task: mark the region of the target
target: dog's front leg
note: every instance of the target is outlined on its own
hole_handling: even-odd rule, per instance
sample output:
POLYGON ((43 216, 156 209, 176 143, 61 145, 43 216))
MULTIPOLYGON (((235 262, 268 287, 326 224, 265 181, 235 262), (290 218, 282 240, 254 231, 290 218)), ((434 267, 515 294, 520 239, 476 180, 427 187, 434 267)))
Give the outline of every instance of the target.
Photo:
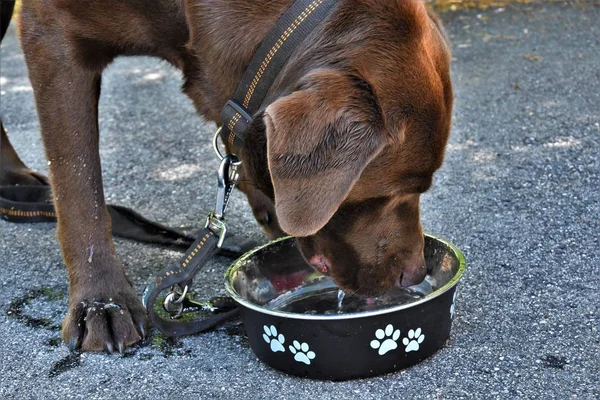
POLYGON ((24 23, 22 43, 36 100, 42 135, 48 159, 51 183, 58 217, 58 235, 70 281, 69 308, 62 327, 62 337, 71 347, 91 351, 122 351, 124 347, 137 341, 143 336, 146 313, 136 292, 127 278, 123 267, 117 259, 111 235, 111 226, 104 199, 99 152, 98 121, 98 101, 100 93, 101 68, 93 68, 76 59, 78 52, 67 38, 52 35, 52 31, 44 33, 39 25, 30 31, 31 25, 24 23))

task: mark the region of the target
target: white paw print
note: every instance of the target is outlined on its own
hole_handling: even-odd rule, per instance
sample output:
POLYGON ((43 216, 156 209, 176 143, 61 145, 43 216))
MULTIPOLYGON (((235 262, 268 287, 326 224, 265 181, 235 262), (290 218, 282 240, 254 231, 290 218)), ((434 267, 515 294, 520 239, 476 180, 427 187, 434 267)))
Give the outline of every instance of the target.
POLYGON ((452 303, 450 309, 451 320, 453 318, 455 310, 455 302, 457 294, 457 290, 456 289, 453 296, 452 303))
POLYGON ((277 329, 272 325, 269 327, 265 325, 264 328, 265 333, 263 334, 263 338, 270 346, 272 352, 284 352, 285 350, 283 344, 285 341, 285 337, 281 334, 278 335, 277 329))
POLYGON ((301 344, 295 340, 293 342, 293 346, 289 345, 289 349, 292 354, 294 354, 294 358, 297 362, 301 362, 310 365, 312 360, 317 356, 313 351, 309 351, 309 346, 306 342, 301 344))
POLYGON ((388 324, 384 331, 383 329, 378 329, 375 334, 375 335, 378 340, 372 340, 370 344, 373 349, 379 349, 378 351, 379 355, 383 355, 390 351, 395 349, 398 347, 396 343, 400 336, 400 330, 398 329, 394 330, 393 326, 390 324, 388 324), (385 341, 381 342, 384 338, 386 337, 385 341))
POLYGON ((423 341, 425 337, 421 332, 421 328, 417 328, 416 330, 409 330, 408 337, 403 338, 403 343, 406 347, 405 350, 408 354, 408 352, 415 351, 419 350, 420 345, 423 341))

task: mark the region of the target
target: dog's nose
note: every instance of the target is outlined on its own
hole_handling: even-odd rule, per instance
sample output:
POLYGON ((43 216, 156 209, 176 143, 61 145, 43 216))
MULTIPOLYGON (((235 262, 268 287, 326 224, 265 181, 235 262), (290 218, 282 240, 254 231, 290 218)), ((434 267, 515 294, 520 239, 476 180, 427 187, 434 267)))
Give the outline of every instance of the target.
POLYGON ((325 275, 329 274, 331 268, 331 264, 329 260, 324 255, 318 254, 310 258, 309 263, 309 264, 319 272, 325 275))
POLYGON ((425 277, 426 273, 426 268, 424 264, 415 266, 405 267, 402 272, 398 277, 396 282, 396 286, 401 287, 407 287, 411 286, 416 285, 422 282, 425 277))

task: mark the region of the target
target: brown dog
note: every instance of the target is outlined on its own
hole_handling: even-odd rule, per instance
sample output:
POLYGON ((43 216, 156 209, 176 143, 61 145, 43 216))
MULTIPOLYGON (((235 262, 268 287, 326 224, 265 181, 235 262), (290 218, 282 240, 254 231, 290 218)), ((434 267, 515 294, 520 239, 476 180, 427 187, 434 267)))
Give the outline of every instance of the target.
MULTIPOLYGON (((433 173, 441 164, 450 126, 452 102, 448 49, 440 23, 427 12, 421 0, 340 0, 329 17, 298 47, 272 87, 264 106, 246 136, 246 148, 241 152, 243 179, 240 188, 247 194, 255 215, 271 235, 291 234, 298 237, 304 257, 319 270, 332 276, 342 288, 371 296, 395 286, 418 283, 424 278, 423 237, 419 214, 419 195, 430 187, 433 173)), ((26 0, 21 11, 21 40, 34 91, 59 219, 58 233, 71 284, 68 314, 63 323, 63 339, 86 350, 118 350, 140 339, 147 317, 115 254, 103 194, 98 143, 98 103, 102 70, 118 55, 148 55, 162 58, 182 70, 185 78, 183 89, 203 116, 218 123, 220 110, 233 93, 258 44, 292 1, 200 0, 26 0), (101 303, 120 304, 122 313, 101 303)))

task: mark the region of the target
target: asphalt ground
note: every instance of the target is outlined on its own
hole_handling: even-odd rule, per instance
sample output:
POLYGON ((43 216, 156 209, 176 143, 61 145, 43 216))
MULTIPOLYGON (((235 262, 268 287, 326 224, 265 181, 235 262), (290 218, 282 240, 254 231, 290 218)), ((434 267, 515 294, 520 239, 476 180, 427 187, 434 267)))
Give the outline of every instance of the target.
MULTIPOLYGON (((457 398, 600 399, 600 176, 600 7, 597 0, 519 5, 483 10, 463 10, 441 14, 454 45, 453 77, 456 101, 453 131, 444 164, 421 204, 425 230, 450 240, 465 252, 469 270, 459 286, 453 328, 449 343, 433 357, 409 369, 376 378, 343 382, 321 382, 288 376, 260 363, 248 346, 242 326, 234 322, 208 333, 171 341, 157 334, 123 355, 72 354, 60 343, 58 325, 66 309, 67 280, 53 224, 12 224, 0 220, 0 399, 60 398, 115 399, 183 398, 312 399, 369 398, 444 399, 457 398)), ((189 100, 179 92, 181 73, 154 59, 130 58, 117 60, 104 75, 100 108, 101 144, 105 189, 109 202, 129 206, 148 217, 172 226, 200 226, 214 199, 216 161, 209 142, 214 126, 197 117, 189 100)), ((25 162, 36 170, 46 171, 31 88, 13 24, 1 47, 1 114, 12 141, 25 162)), ((180 253, 117 239, 117 252, 140 293, 151 276, 180 253)), ((232 232, 264 241, 241 194, 236 193, 229 213, 232 232)), ((207 297, 223 292, 223 273, 231 260, 217 256, 199 276, 197 290, 207 297)))

